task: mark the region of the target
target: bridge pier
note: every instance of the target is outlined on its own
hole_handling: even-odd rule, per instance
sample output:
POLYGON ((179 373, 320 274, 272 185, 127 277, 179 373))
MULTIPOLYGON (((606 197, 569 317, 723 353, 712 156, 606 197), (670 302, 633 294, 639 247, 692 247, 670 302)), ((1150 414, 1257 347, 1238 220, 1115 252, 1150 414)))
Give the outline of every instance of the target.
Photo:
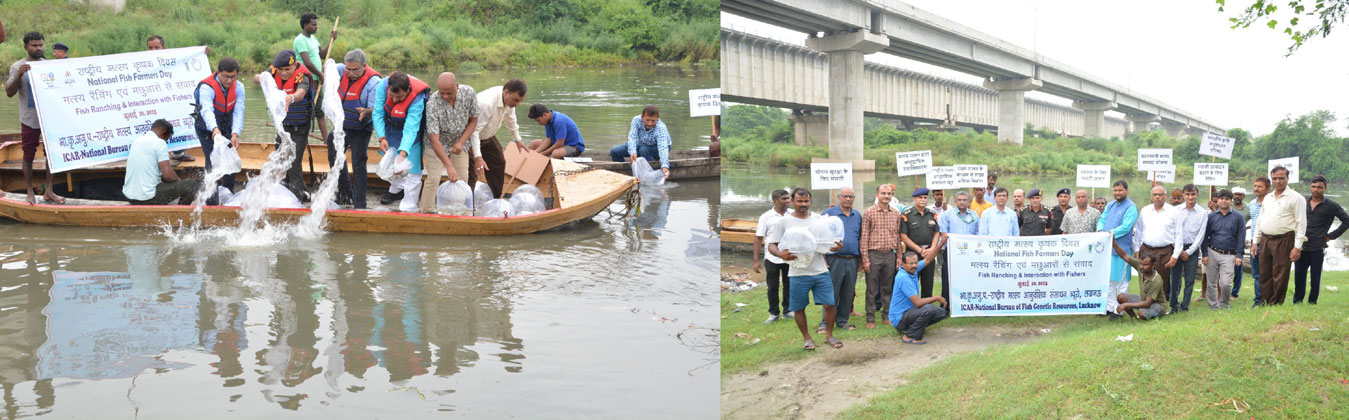
POLYGON ((984 87, 998 92, 998 141, 1022 144, 1025 124, 1025 92, 1038 89, 1043 86, 1042 80, 1031 78, 1024 78, 1020 79, 996 80, 984 80, 984 87))
POLYGON ((1175 138, 1179 138, 1186 134, 1188 128, 1187 124, 1183 123, 1171 122, 1163 122, 1162 124, 1166 131, 1168 136, 1175 138))
POLYGON ((1083 137, 1092 138, 1105 138, 1106 128, 1105 111, 1117 109, 1117 103, 1110 101, 1091 102, 1081 101, 1073 101, 1072 106, 1084 112, 1084 128, 1083 137))
POLYGON ((864 56, 881 50, 890 44, 887 35, 873 33, 867 30, 857 30, 853 32, 832 34, 821 37, 811 37, 806 40, 807 47, 828 54, 829 64, 828 80, 829 132, 829 158, 833 160, 853 162, 853 172, 874 171, 874 161, 863 160, 863 96, 865 87, 864 56))
POLYGON ((793 125, 794 137, 796 145, 801 146, 815 145, 826 146, 830 146, 829 129, 829 118, 827 115, 805 114, 800 114, 794 113, 789 116, 789 120, 793 125))
POLYGON ((1131 133, 1135 133, 1149 131, 1151 123, 1160 122, 1160 116, 1144 114, 1142 115, 1127 115, 1126 118, 1130 123, 1131 133))

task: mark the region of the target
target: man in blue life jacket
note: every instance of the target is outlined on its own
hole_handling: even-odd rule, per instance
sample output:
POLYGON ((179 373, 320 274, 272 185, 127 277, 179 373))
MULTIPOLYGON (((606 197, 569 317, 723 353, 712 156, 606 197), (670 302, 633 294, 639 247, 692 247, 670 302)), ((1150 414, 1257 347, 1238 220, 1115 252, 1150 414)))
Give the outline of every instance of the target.
MULTIPOLYGON (((245 114, 245 90, 242 83, 237 80, 239 64, 235 58, 227 57, 219 61, 216 72, 199 82, 194 94, 194 107, 195 130, 205 157, 206 170, 209 172, 215 165, 210 158, 215 146, 214 136, 222 136, 230 139, 230 146, 237 149, 245 114)), ((226 174, 216 184, 232 191, 235 183, 235 174, 226 174)), ((213 191, 206 205, 218 205, 218 198, 213 191)))
MULTIPOLYGON (((342 167, 338 185, 337 200, 338 204, 350 204, 357 209, 367 209, 366 197, 367 179, 367 152, 373 127, 371 119, 372 105, 379 82, 383 79, 380 73, 367 65, 366 54, 360 49, 354 49, 347 52, 344 58, 344 63, 336 66, 340 79, 337 91, 341 96, 344 119, 342 129, 345 134, 346 150, 352 150, 350 161, 351 169, 350 174, 345 165, 342 167)), ((327 139, 329 164, 333 165, 338 151, 333 147, 331 134, 327 139)))
POLYGON ((380 151, 387 153, 391 150, 396 150, 399 155, 398 159, 411 161, 411 168, 408 175, 391 183, 390 192, 396 194, 402 191, 403 195, 398 211, 407 212, 417 212, 419 203, 422 168, 422 133, 425 102, 431 91, 430 86, 424 82, 401 71, 396 71, 387 78, 379 81, 373 102, 375 106, 372 115, 375 136, 379 137, 380 151))
MULTIPOLYGON (((295 155, 283 181, 283 185, 301 200, 307 201, 308 194, 303 182, 302 159, 307 148, 308 136, 310 129, 310 109, 312 105, 315 86, 313 78, 306 68, 298 64, 293 50, 283 50, 276 55, 269 71, 272 77, 270 82, 284 93, 287 112, 282 122, 282 129, 289 134, 295 146, 295 155)), ((281 137, 277 136, 276 141, 280 145, 281 137)), ((255 82, 263 82, 255 78, 255 82)))

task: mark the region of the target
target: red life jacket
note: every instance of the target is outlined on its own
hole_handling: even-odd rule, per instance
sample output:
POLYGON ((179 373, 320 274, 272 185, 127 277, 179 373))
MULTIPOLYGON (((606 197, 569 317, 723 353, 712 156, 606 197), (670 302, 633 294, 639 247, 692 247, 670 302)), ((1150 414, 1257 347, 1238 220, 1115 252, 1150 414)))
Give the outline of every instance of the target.
POLYGON ((338 87, 339 93, 343 94, 343 101, 359 101, 361 94, 369 80, 375 76, 381 76, 381 74, 367 65, 366 70, 362 76, 354 81, 347 77, 342 77, 338 87))
POLYGON ((229 113, 233 112, 236 102, 236 91, 235 86, 231 86, 228 90, 222 88, 217 79, 218 71, 200 82, 212 87, 214 94, 213 106, 216 112, 225 113, 229 113))
MULTIPOLYGON (((204 112, 214 112, 216 124, 222 133, 231 133, 233 113, 237 100, 237 83, 226 90, 220 85, 217 79, 218 71, 199 82, 198 88, 202 85, 210 86, 214 94, 213 109, 204 112)), ((205 120, 198 114, 195 118, 195 128, 201 131, 208 131, 205 124, 205 120)), ((198 91, 194 89, 194 96, 196 104, 200 105, 200 98, 196 96, 198 91)), ((198 113, 203 112, 199 108, 198 113)))
POLYGON ((394 121, 400 125, 407 117, 407 112, 410 106, 419 95, 430 90, 428 85, 415 77, 409 76, 410 86, 410 90, 406 97, 401 101, 397 103, 392 103, 392 97, 386 94, 386 102, 384 106, 387 118, 394 121))
POLYGON ((316 87, 311 75, 304 65, 300 65, 293 73, 289 79, 282 80, 279 71, 273 74, 274 80, 278 88, 289 95, 295 93, 300 81, 309 79, 308 88, 303 98, 292 102, 288 108, 286 117, 282 121, 283 125, 296 126, 309 123, 311 103, 316 87))
POLYGON ((290 78, 286 80, 282 80, 279 71, 272 74, 277 87, 277 88, 288 94, 295 94, 296 86, 304 75, 310 74, 305 66, 299 65, 290 78))

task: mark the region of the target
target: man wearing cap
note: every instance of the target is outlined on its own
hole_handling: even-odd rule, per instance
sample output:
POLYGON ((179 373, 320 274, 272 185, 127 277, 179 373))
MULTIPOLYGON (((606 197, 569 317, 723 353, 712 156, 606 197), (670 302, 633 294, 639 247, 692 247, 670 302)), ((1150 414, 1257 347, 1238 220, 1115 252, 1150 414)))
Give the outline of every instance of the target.
POLYGON ((980 214, 979 231, 980 236, 1019 236, 1019 230, 1016 212, 1007 206, 1008 195, 1006 188, 998 187, 994 192, 995 206, 985 210, 980 214))
MULTIPOLYGON (((940 249, 935 245, 942 236, 939 227, 936 214, 927 209, 929 189, 919 187, 912 194, 916 204, 900 216, 899 232, 900 240, 908 249, 919 253, 922 260, 932 261, 940 249)), ((916 274, 920 277, 920 294, 922 298, 932 297, 932 293, 935 265, 927 265, 916 274)))
POLYGON ((1040 189, 1035 188, 1030 191, 1029 199, 1031 204, 1025 208, 1018 211, 1017 215, 1020 228, 1019 236, 1041 236, 1049 234, 1052 228, 1050 216, 1050 212, 1042 206, 1042 197, 1040 189))
MULTIPOLYGON (((282 129, 289 134, 295 147, 295 154, 285 175, 283 185, 300 199, 305 200, 308 196, 303 180, 302 159, 306 151, 311 117, 310 110, 315 87, 312 76, 307 69, 297 63, 294 50, 283 50, 275 56, 269 72, 272 80, 264 81, 255 76, 255 83, 271 83, 285 94, 284 99, 288 111, 282 121, 282 129)), ((279 144, 283 139, 278 135, 275 141, 279 144)))
POLYGON ((53 47, 53 59, 64 59, 68 57, 68 48, 65 44, 61 43, 56 43, 53 47))
POLYGON ((1070 211, 1071 207, 1069 203, 1070 200, 1071 190, 1067 188, 1062 188, 1055 194, 1059 205, 1052 209, 1050 220, 1051 234, 1057 235, 1066 233, 1061 228, 1066 214, 1070 211))

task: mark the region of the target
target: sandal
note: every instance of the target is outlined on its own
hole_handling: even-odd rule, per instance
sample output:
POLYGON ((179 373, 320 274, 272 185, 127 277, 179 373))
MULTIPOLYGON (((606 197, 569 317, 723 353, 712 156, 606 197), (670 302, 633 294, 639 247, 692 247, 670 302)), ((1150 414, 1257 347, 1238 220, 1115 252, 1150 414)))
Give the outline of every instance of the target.
POLYGON ((850 331, 856 330, 855 326, 851 324, 845 324, 845 325, 835 328, 839 328, 850 331))
POLYGON ((901 340, 902 342, 907 344, 922 345, 927 344, 927 342, 923 340, 918 340, 912 339, 906 336, 903 336, 901 340))
POLYGON ((803 346, 803 350, 808 351, 812 351, 816 349, 816 346, 813 340, 807 339, 809 340, 805 340, 803 346))
POLYGON ((828 337, 828 343, 835 349, 841 349, 843 346, 843 342, 842 342, 836 338, 832 337, 828 337))

